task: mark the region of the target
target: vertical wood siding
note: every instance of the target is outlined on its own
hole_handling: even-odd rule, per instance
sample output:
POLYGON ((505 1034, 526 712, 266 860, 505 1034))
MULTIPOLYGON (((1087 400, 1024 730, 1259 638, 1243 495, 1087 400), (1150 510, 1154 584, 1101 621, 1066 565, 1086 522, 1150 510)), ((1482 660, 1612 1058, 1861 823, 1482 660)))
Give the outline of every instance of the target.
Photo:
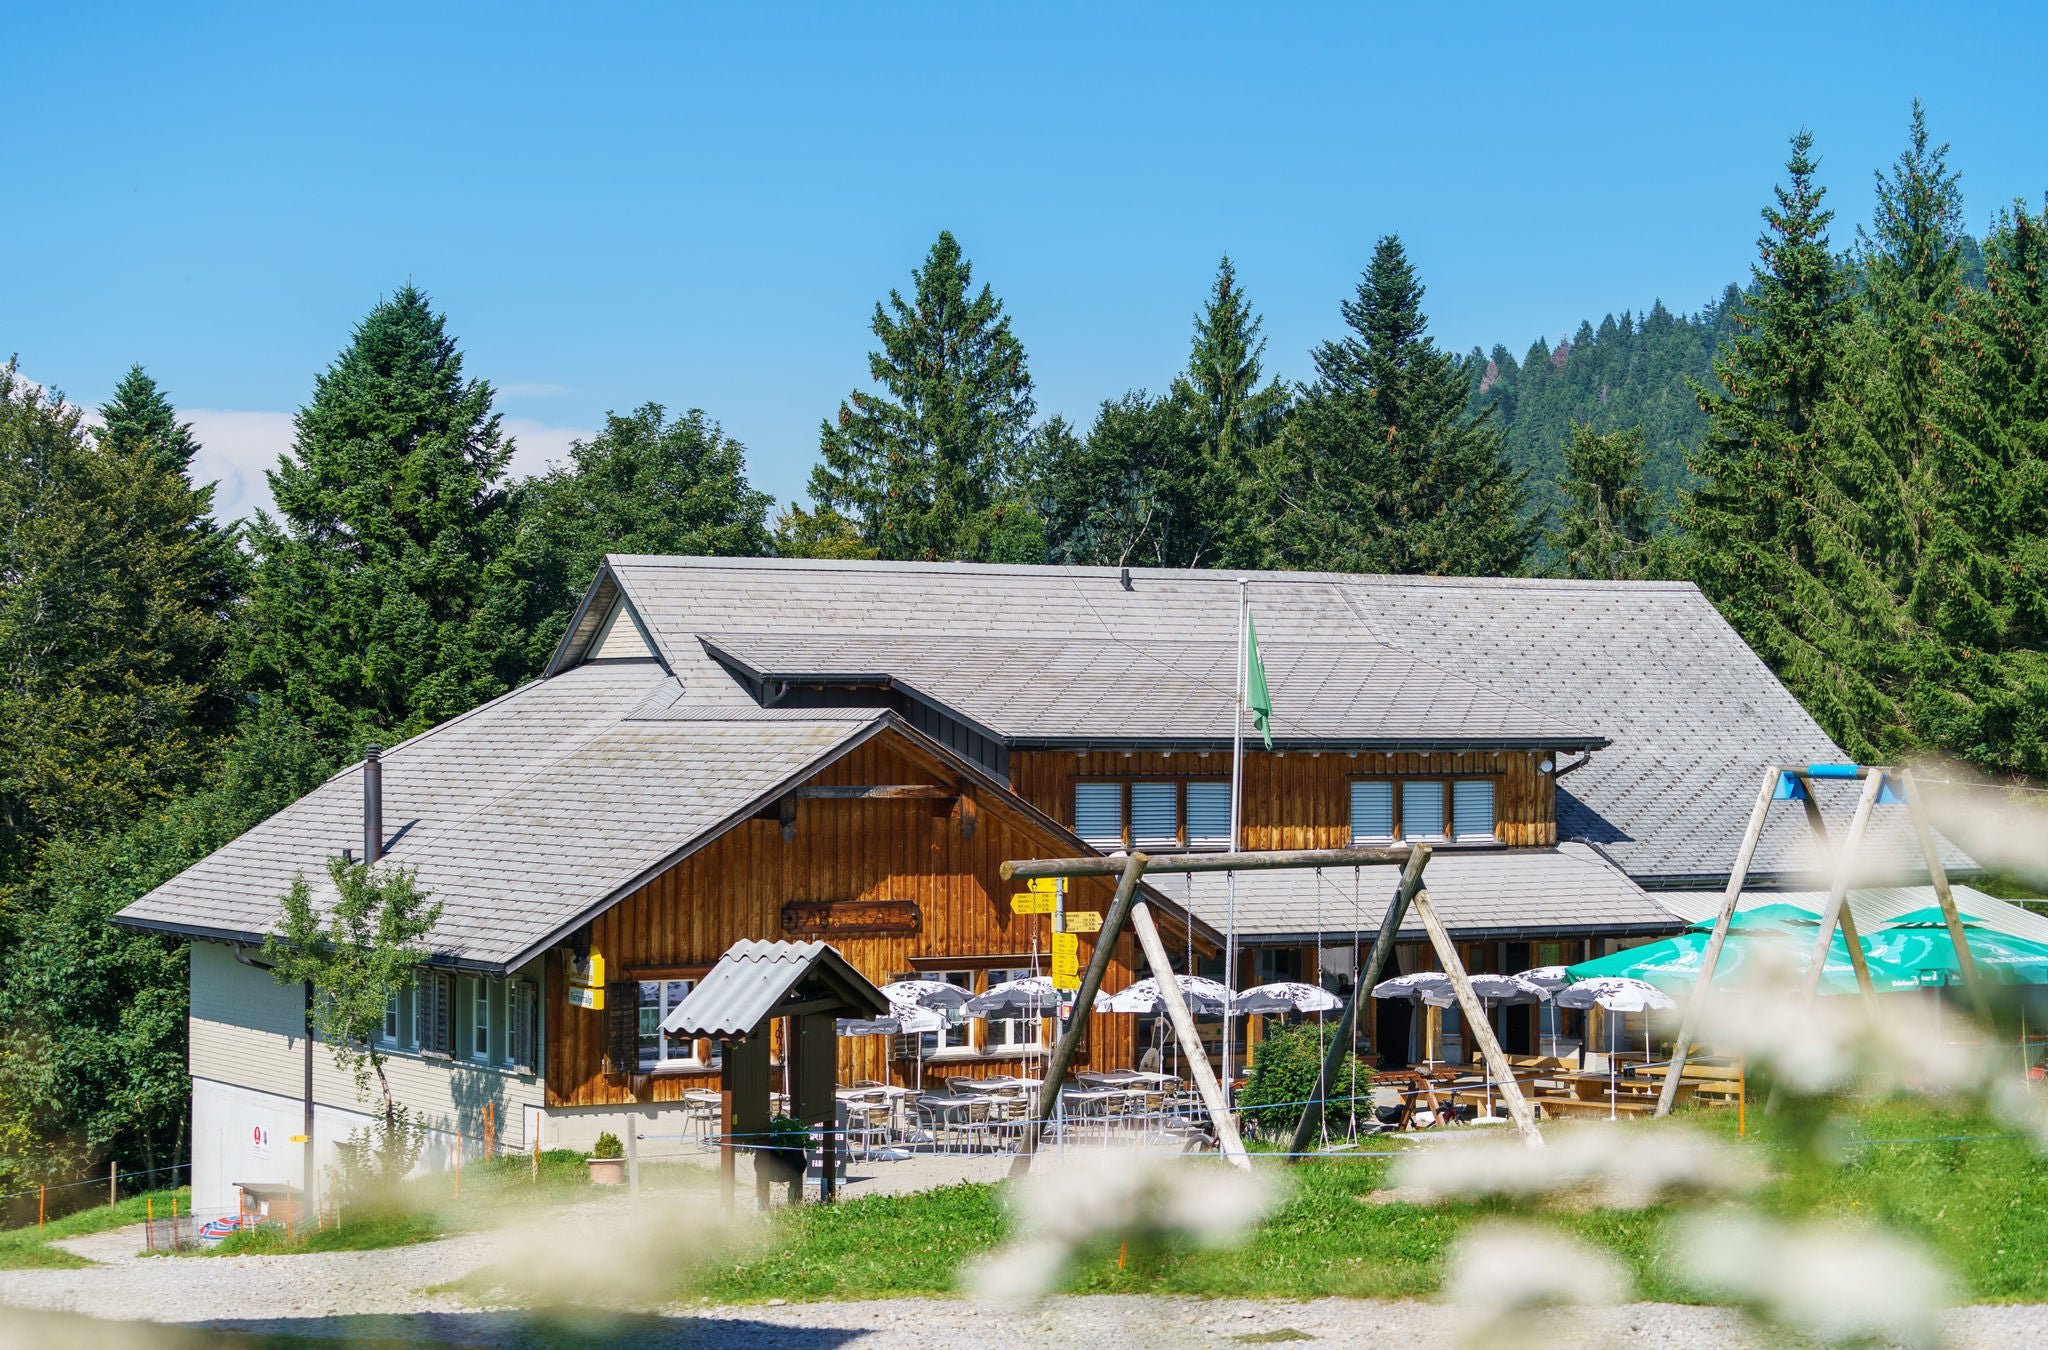
MULTIPOLYGON (((1042 969, 1049 969, 1049 918, 1012 914, 1009 899, 1023 884, 1002 882, 997 870, 1004 859, 1065 855, 1052 834, 1001 820, 985 799, 972 841, 944 811, 951 803, 799 799, 794 839, 786 844, 775 821, 749 820, 662 875, 594 921, 591 935, 612 980, 631 979, 638 972, 709 967, 738 939, 802 939, 781 929, 781 907, 792 900, 913 900, 921 907, 921 929, 914 935, 826 939, 877 985, 913 967, 913 958, 958 957, 970 964, 991 956, 1032 953, 1034 932, 1042 969)), ((686 1088, 709 1086, 714 1074, 605 1075, 600 1068, 605 1014, 566 1006, 559 977, 548 979, 547 1092, 549 1105, 596 1105, 677 1099, 686 1088)), ((820 785, 931 783, 937 777, 878 737, 809 780, 820 785)), ((896 1037, 842 1038, 839 1080, 910 1081, 913 1062, 888 1062, 896 1037)), ((1129 1067, 1134 1061, 1134 1017, 1101 1014, 1093 1015, 1081 1067, 1129 1067)), ((1012 1058, 926 1060, 926 1076, 1020 1072, 1028 1062, 1012 1058)), ((1068 907, 1107 910, 1114 882, 1088 878, 1070 884, 1068 907)), ((1130 983, 1134 942, 1122 938, 1103 985, 1112 994, 1130 983)), ((1088 960, 1090 938, 1082 938, 1082 960, 1088 960)))
MULTIPOLYGON (((1556 843, 1554 778, 1536 768, 1546 754, 1523 752, 1444 754, 1323 753, 1251 751, 1245 758, 1243 782, 1243 844, 1249 850, 1345 847, 1349 842, 1350 782, 1355 778, 1381 776, 1494 777, 1497 840, 1510 846, 1548 846, 1556 843)), ((1095 777, 1229 777, 1229 754, 1013 751, 1010 759, 1012 790, 1071 829, 1074 780, 1095 777)))

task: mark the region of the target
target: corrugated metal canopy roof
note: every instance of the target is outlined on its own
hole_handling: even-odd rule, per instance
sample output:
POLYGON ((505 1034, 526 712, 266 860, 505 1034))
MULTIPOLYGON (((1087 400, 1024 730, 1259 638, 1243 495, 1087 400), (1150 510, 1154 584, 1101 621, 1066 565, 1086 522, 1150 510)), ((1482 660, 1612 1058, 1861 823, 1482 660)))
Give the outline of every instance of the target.
POLYGON ((833 1016, 857 1018, 885 1016, 890 1006, 886 997, 827 943, 745 940, 735 943, 663 1022, 663 1031, 696 1037, 729 1039, 752 1034, 779 1004, 794 997, 836 999, 833 1016))

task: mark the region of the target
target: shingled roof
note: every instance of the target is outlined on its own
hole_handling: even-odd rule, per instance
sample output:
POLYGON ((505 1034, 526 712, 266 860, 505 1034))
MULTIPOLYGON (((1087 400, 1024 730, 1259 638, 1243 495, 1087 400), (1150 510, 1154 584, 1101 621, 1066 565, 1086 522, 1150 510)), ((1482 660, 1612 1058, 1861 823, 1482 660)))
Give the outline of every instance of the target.
MULTIPOLYGON (((1643 884, 1692 885, 1726 875, 1766 764, 1840 762, 1847 758, 1691 584, 1250 572, 1248 592, 1264 650, 1295 687, 1275 686, 1275 729, 1299 739, 1356 735, 1415 719, 1417 740, 1464 729, 1514 745, 1570 735, 1610 742, 1558 779, 1560 837, 1589 840, 1643 884), (1397 671, 1414 682, 1409 693, 1382 679, 1397 671)), ((1020 743, 1107 742, 1120 735, 1213 737, 1234 649, 1239 572, 1022 566, 620 556, 611 558, 554 662, 572 667, 616 596, 625 595, 664 660, 692 683, 728 698, 706 642, 738 670, 887 675, 1020 743)), ((1756 876, 1806 880, 1819 861, 1799 813, 1776 812, 1756 855, 1756 876)), ((1899 808, 1882 808, 1873 825, 1871 851, 1894 862, 1902 880, 1919 872, 1899 808)), ((1847 818, 1852 784, 1820 788, 1830 816, 1847 818)), ((1950 848, 1949 865, 1967 869, 1971 860, 1950 848)))

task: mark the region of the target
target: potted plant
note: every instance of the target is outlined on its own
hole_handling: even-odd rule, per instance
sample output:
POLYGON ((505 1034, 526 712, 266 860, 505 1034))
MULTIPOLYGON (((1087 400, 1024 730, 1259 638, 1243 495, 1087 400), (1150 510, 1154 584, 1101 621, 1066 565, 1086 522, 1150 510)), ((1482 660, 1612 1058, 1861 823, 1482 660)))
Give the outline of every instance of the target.
POLYGON ((623 1145, 617 1135, 604 1131, 599 1136, 587 1161, 591 1183, 599 1185, 615 1186, 625 1184, 626 1180, 623 1145))
POLYGON ((760 1151, 759 1165, 765 1169, 772 1184, 789 1183, 801 1187, 806 1171, 811 1140, 809 1128, 786 1114, 771 1117, 767 1147, 760 1151))

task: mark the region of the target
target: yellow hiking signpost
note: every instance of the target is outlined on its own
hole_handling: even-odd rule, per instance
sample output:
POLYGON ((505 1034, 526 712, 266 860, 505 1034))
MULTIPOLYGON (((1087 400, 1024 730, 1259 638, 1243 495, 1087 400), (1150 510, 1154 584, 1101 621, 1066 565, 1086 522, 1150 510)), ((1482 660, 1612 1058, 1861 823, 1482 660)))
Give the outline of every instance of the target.
POLYGON ((1080 983, 1079 940, 1077 935, 1069 933, 1054 933, 1051 940, 1051 979, 1054 987, 1061 990, 1078 989, 1080 983))
POLYGON ((1052 894, 1030 893, 1015 893, 1011 898, 1010 905, 1013 913, 1020 915, 1049 915, 1054 913, 1056 896, 1052 894))

